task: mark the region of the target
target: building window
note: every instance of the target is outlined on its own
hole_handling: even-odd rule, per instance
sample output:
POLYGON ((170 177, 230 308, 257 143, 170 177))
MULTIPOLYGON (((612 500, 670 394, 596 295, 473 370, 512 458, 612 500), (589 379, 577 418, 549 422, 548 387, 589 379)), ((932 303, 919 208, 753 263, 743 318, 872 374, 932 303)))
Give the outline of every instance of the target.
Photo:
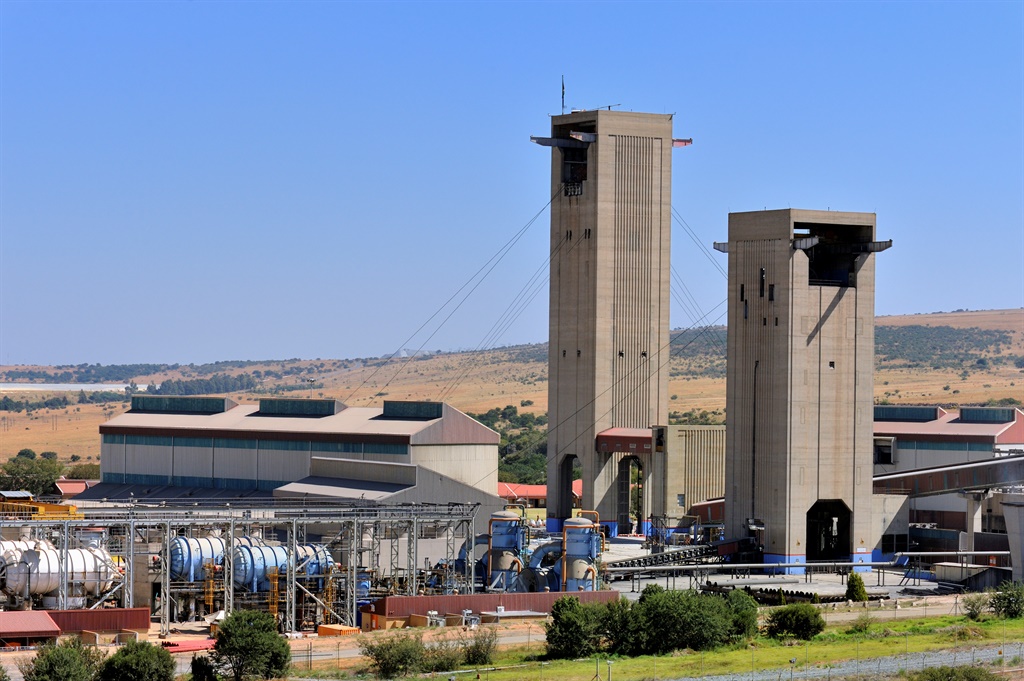
POLYGON ((877 465, 890 465, 894 464, 893 449, 893 439, 877 439, 874 441, 873 454, 873 462, 877 465))

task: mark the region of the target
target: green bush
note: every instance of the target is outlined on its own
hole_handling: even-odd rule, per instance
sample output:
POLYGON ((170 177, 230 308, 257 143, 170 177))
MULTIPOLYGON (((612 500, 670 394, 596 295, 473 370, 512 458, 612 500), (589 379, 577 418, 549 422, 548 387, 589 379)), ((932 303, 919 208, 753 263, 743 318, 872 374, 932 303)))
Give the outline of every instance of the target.
POLYGON ((5 667, 0 666, 0 681, 12 681, 5 667))
POLYGON ((376 642, 366 639, 361 643, 361 652, 364 656, 369 658, 376 674, 380 678, 391 679, 406 675, 417 670, 423 661, 425 654, 425 650, 420 635, 401 634, 384 638, 376 642))
POLYGON ((600 610, 585 608, 576 597, 564 596, 553 603, 551 614, 551 621, 545 624, 548 656, 555 658, 565 658, 588 657, 597 651, 596 637, 599 626, 600 610))
POLYGON ((210 658, 204 655, 200 656, 193 655, 191 662, 191 681, 218 681, 218 679, 215 668, 210 658))
POLYGON ((991 599, 988 593, 972 593, 965 595, 961 601, 964 611, 968 618, 975 621, 979 620, 984 612, 989 609, 991 599))
POLYGON ((643 635, 639 642, 640 648, 638 652, 646 654, 665 654, 681 648, 690 648, 696 650, 707 650, 728 642, 733 636, 733 614, 725 600, 717 596, 699 594, 693 591, 665 591, 653 593, 636 605, 636 617, 643 635))
POLYGON ((243 681, 246 677, 271 678, 284 676, 288 670, 291 650, 288 644, 277 632, 276 618, 269 613, 250 610, 237 610, 223 620, 217 632, 211 658, 217 670, 236 681, 243 681))
POLYGON ((757 631, 758 607, 756 600, 743 590, 735 589, 729 592, 726 600, 732 614, 733 630, 733 636, 739 638, 746 638, 754 635, 757 631))
POLYGON ((464 643, 464 658, 465 664, 477 666, 482 665, 489 665, 493 663, 497 648, 498 636, 496 629, 488 628, 478 628, 470 641, 464 643))
POLYGON ((457 669, 462 663, 464 659, 464 647, 460 641, 448 639, 437 640, 431 647, 422 646, 419 664, 415 665, 417 671, 428 673, 445 672, 457 669))
POLYGON ((103 660, 103 654, 95 648, 85 646, 79 638, 65 639, 58 644, 48 643, 39 648, 34 658, 23 660, 17 663, 25 681, 93 681, 103 660))
POLYGON ((910 675, 911 681, 995 681, 1001 678, 988 670, 980 667, 965 666, 955 667, 943 666, 928 668, 910 675))
POLYGON ((1013 619, 1024 617, 1024 582, 1016 582, 1004 581, 991 596, 991 608, 998 616, 1013 619))
POLYGON ((864 602, 868 600, 868 596, 863 579, 857 572, 851 572, 848 577, 845 597, 848 601, 859 602, 864 602))
POLYGON ((137 681, 142 678, 148 681, 174 681, 175 673, 175 664, 169 652, 165 649, 147 642, 131 641, 119 649, 110 657, 104 661, 99 671, 98 681, 137 681))
POLYGON ((869 612, 862 612, 851 624, 847 631, 848 633, 855 634, 866 634, 869 632, 874 620, 869 612))
POLYGON ((769 613, 766 621, 765 632, 767 636, 774 638, 794 637, 807 641, 825 629, 825 622, 820 613, 812 604, 794 604, 777 609, 769 613))
POLYGON ((628 655, 638 654, 643 648, 646 637, 639 616, 640 605, 635 606, 627 599, 623 597, 608 604, 604 610, 600 625, 601 634, 604 644, 604 648, 608 653, 628 655))

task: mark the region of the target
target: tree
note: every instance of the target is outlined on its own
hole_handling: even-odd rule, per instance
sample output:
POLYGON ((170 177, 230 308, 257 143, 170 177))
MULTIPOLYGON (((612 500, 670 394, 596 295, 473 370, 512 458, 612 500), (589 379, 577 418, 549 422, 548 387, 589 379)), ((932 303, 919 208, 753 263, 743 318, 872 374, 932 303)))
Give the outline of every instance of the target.
POLYGON ((268 613, 249 610, 237 610, 223 620, 217 632, 212 657, 215 666, 236 681, 254 677, 267 679, 283 676, 287 672, 290 661, 290 648, 285 640, 277 634, 276 618, 268 613))
POLYGON ((115 654, 104 661, 99 672, 98 681, 138 681, 142 679, 149 681, 174 681, 175 673, 175 664, 169 652, 164 648, 145 642, 131 641, 119 649, 115 654))
POLYGON ((766 634, 773 638, 783 638, 789 636, 804 640, 809 640, 825 629, 825 621, 816 607, 806 603, 783 606, 768 614, 765 628, 766 634))
POLYGON ((361 645, 361 653, 370 659, 378 677, 388 679, 393 679, 399 676, 404 676, 417 669, 422 662, 425 654, 421 635, 398 634, 390 636, 377 640, 365 639, 361 645))
POLYGON ((79 638, 71 638, 58 643, 45 643, 38 651, 34 658, 23 660, 17 664, 26 681, 93 681, 103 660, 103 655, 98 649, 85 646, 79 638))
POLYGON ((857 572, 851 572, 848 577, 847 586, 845 594, 845 598, 849 601, 858 602, 867 602, 868 596, 863 579, 857 572))
POLYGON ((1004 581, 991 596, 990 605, 996 615, 1011 619, 1019 618, 1024 616, 1024 582, 1016 582, 1004 581))
POLYGON ((11 459, 2 466, 5 489, 20 490, 28 491, 37 497, 49 493, 56 481, 63 471, 63 467, 58 461, 24 457, 19 455, 11 459))
POLYGON ((551 621, 545 624, 547 649, 550 656, 556 658, 588 657, 598 650, 595 641, 598 625, 596 611, 585 608, 576 597, 564 596, 553 602, 551 613, 551 621))
POLYGON ((67 479, 86 480, 100 479, 100 468, 99 464, 85 463, 80 463, 70 467, 65 474, 67 479))
POLYGON ((29 448, 24 448, 19 451, 16 456, 18 458, 22 458, 32 460, 36 459, 36 452, 29 448))
POLYGON ((735 589, 730 591, 726 599, 729 608, 732 613, 733 635, 738 638, 745 638, 753 635, 757 632, 758 605, 755 599, 743 590, 735 589))
POLYGON ((49 451, 45 451, 40 454, 40 457, 47 460, 57 460, 58 456, 57 452, 49 451))

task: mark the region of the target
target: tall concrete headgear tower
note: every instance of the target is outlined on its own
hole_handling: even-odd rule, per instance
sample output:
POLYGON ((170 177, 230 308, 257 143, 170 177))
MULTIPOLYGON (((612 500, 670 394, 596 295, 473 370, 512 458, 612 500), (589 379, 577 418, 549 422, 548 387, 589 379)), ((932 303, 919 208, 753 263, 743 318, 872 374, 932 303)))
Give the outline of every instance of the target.
POLYGON ((728 254, 728 335, 725 517, 727 537, 753 537, 763 545, 766 562, 802 563, 811 560, 868 560, 873 548, 870 531, 872 486, 875 253, 889 248, 892 242, 875 242, 875 214, 787 209, 729 214, 729 243, 714 245, 728 254))
MULTIPOLYGON (((548 502, 549 529, 557 530, 572 511, 572 473, 574 458, 582 465, 582 508, 598 511, 602 520, 618 524, 629 521, 629 463, 622 464, 629 455, 597 451, 596 436, 611 429, 645 429, 668 422, 667 386, 669 347, 672 116, 595 109, 552 117, 551 137, 532 138, 537 144, 552 147, 549 369, 548 502)), ((650 451, 635 456, 647 477, 653 469, 650 451)))

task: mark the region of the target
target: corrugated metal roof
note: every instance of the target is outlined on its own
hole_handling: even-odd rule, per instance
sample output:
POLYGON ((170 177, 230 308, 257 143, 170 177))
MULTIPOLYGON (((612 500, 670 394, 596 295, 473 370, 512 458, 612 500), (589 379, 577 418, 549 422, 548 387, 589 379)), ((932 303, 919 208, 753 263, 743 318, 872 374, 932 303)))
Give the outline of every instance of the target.
POLYGON ((8 490, 6 491, 0 491, 0 498, 13 500, 14 499, 31 499, 32 496, 31 492, 20 490, 8 490))
POLYGON ((56 636, 60 636, 61 630, 46 611, 5 611, 0 613, 0 638, 18 638, 56 636))
POLYGON ((945 413, 935 420, 924 422, 905 421, 901 422, 874 422, 874 434, 878 436, 888 436, 925 439, 934 438, 938 439, 956 437, 995 441, 1003 433, 1022 420, 1023 412, 1016 408, 1014 421, 1000 423, 966 422, 960 420, 958 412, 945 413))
POLYGON ((378 436, 388 438, 405 438, 413 444, 475 443, 486 444, 497 444, 501 438, 497 433, 448 405, 443 405, 443 417, 435 419, 414 419, 384 418, 384 409, 371 407, 348 407, 335 414, 314 419, 300 416, 261 416, 257 404, 243 404, 216 414, 142 413, 126 412, 99 426, 101 433, 137 433, 140 429, 151 430, 155 433, 166 431, 184 431, 207 436, 243 437, 249 434, 288 435, 300 436, 334 435, 364 438, 378 436))
POLYGON ((118 632, 127 630, 146 631, 150 625, 150 612, 148 608, 100 608, 91 610, 87 609, 79 609, 60 611, 47 611, 53 620, 63 633, 80 633, 84 631, 105 632, 118 632))
POLYGON ((306 496, 351 499, 362 499, 372 501, 379 501, 387 498, 395 493, 413 486, 400 484, 347 479, 316 477, 311 476, 282 486, 274 490, 273 495, 277 497, 301 498, 306 496))
POLYGON ((267 490, 243 490, 210 488, 113 483, 100 483, 75 496, 76 505, 83 501, 106 499, 112 501, 126 501, 130 499, 144 499, 148 502, 163 500, 193 501, 201 503, 208 500, 228 501, 245 498, 255 501, 272 498, 271 492, 267 490))

